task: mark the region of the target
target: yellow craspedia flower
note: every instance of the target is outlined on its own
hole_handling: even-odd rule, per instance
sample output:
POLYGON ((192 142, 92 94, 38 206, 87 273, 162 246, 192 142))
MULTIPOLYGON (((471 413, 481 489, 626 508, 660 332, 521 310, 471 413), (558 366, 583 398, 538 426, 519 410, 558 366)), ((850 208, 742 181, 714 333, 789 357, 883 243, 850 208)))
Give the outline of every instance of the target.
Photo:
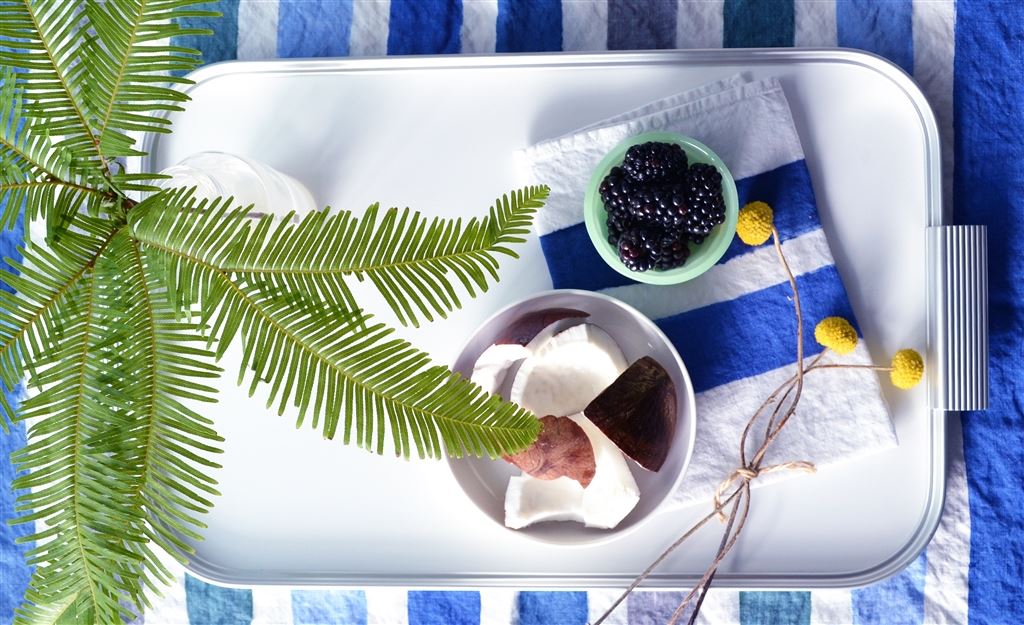
POLYGON ((924 363, 920 354, 916 351, 912 349, 904 349, 897 352, 892 360, 890 376, 893 385, 901 389, 910 389, 917 385, 922 379, 924 370, 924 363))
POLYGON ((771 237, 773 224, 773 210, 766 202, 756 201, 747 204, 739 212, 736 230, 739 237, 746 245, 757 246, 763 244, 771 237))
POLYGON ((817 342, 823 346, 839 354, 847 354, 854 350, 858 341, 857 333, 850 322, 842 317, 833 316, 822 319, 815 328, 814 335, 817 342))

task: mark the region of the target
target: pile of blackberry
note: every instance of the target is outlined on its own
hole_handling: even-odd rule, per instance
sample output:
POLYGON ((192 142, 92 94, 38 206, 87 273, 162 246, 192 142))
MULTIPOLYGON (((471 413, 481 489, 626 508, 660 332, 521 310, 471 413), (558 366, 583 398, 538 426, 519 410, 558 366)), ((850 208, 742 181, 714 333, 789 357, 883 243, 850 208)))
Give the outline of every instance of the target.
POLYGON ((607 213, 608 241, 617 247, 619 259, 632 271, 665 270, 682 266, 689 257, 689 243, 702 243, 712 229, 724 221, 725 207, 721 185, 721 175, 714 166, 700 163, 688 164, 687 156, 680 145, 660 142, 648 142, 630 147, 621 166, 612 168, 598 188, 607 213))

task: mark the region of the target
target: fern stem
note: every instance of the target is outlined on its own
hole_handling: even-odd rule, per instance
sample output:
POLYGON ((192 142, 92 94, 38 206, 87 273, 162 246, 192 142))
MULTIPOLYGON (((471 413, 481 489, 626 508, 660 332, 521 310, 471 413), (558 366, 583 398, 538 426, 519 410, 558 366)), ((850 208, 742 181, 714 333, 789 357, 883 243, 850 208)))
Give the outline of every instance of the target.
POLYGON ((94 606, 98 607, 100 604, 84 545, 84 539, 82 535, 82 528, 79 485, 79 468, 83 442, 81 437, 83 416, 83 400, 87 388, 86 377, 87 362, 90 350, 90 343, 91 331, 93 326, 91 321, 94 305, 95 275, 89 282, 87 297, 87 305, 85 313, 86 327, 82 342, 81 363, 79 369, 79 380, 77 385, 75 431, 74 469, 72 472, 73 506, 75 518, 75 529, 78 549, 94 606))
POLYGON ((66 181, 61 180, 57 174, 32 158, 27 153, 22 150, 13 142, 7 141, 0 135, 0 143, 9 150, 15 153, 38 170, 54 179, 60 180, 65 183, 66 181))

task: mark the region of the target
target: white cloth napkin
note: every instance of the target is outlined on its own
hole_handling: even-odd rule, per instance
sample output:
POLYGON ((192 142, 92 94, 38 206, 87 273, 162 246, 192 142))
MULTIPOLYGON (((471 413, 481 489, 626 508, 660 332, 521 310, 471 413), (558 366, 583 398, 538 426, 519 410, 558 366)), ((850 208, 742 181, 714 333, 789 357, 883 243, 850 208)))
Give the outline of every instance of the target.
MULTIPOLYGON (((710 499, 717 485, 739 464, 738 441, 747 420, 760 403, 795 370, 794 318, 787 279, 770 244, 752 249, 736 241, 721 262, 698 279, 670 287, 638 284, 607 270, 585 236, 582 211, 583 197, 591 172, 604 155, 624 139, 648 131, 671 131, 694 137, 716 151, 736 178, 741 204, 759 199, 773 205, 787 258, 800 284, 805 320, 805 347, 812 358, 820 349, 812 338, 813 326, 824 316, 838 314, 854 319, 820 222, 801 146, 782 87, 775 78, 751 82, 736 76, 675 95, 528 148, 523 154, 534 182, 550 184, 552 193, 536 224, 555 287, 596 289, 627 302, 654 319, 677 345, 697 389, 696 443, 689 468, 672 501, 680 505, 710 499)), ((809 375, 798 411, 765 458, 768 464, 804 459, 821 467, 896 446, 897 440, 876 373, 863 371, 827 370, 809 375)), ((830 354, 828 361, 865 364, 870 359, 862 340, 853 354, 840 357, 830 354)), ((757 487, 795 475, 793 471, 765 474, 753 483, 757 487)))

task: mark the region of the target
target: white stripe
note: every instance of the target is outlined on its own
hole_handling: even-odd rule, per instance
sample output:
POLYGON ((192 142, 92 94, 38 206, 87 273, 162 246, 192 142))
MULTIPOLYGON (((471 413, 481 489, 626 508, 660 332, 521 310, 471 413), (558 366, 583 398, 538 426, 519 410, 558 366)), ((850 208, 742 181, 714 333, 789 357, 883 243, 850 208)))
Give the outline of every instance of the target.
MULTIPOLYGON (((669 289, 663 286, 636 284, 605 289, 604 293, 633 306, 652 319, 658 319, 737 298, 787 281, 787 277, 779 264, 774 245, 763 245, 752 251, 712 267, 701 277, 669 289)), ((823 229, 818 229, 782 243, 782 247, 794 275, 800 275, 834 264, 823 229)))
POLYGON ((931 625, 947 624, 952 625, 968 622, 968 579, 970 560, 970 521, 968 491, 965 469, 961 420, 957 418, 948 422, 946 493, 943 511, 939 526, 927 549, 924 596, 924 623, 931 625))
POLYGON ((484 53, 493 53, 496 49, 496 25, 498 10, 498 0, 462 0, 463 20, 460 33, 461 39, 461 52, 473 54, 484 53))
POLYGON ((852 596, 850 590, 815 590, 811 595, 811 612, 810 625, 848 625, 853 623, 852 604, 852 596))
POLYGON ((517 622, 518 616, 517 591, 509 589, 496 588, 480 589, 481 610, 480 619, 480 625, 506 625, 517 622))
POLYGON ((696 622, 701 625, 740 625, 739 604, 739 591, 712 588, 708 593, 701 607, 701 611, 696 622))
POLYGON ((724 0, 682 0, 679 4, 678 9, 676 31, 676 48, 721 48, 723 44, 723 14, 724 0))
POLYGON ((260 60, 277 58, 278 0, 240 0, 238 8, 238 31, 237 54, 239 60, 260 60))
POLYGON ((599 51, 607 49, 607 35, 608 7, 607 0, 562 0, 562 48, 566 51, 599 51))
POLYGON ((365 590, 367 610, 367 625, 402 625, 408 622, 408 615, 407 590, 395 588, 371 588, 365 590))
POLYGON ((184 572, 180 565, 175 564, 168 567, 170 571, 175 572, 175 581, 170 585, 161 589, 162 597, 149 596, 153 603, 153 607, 145 611, 144 618, 145 625, 185 625, 189 623, 184 584, 184 572))
POLYGON ((837 43, 836 6, 835 0, 794 0, 794 47, 835 47, 837 43))
POLYGON ((252 625, 292 625, 293 619, 290 589, 266 586, 252 589, 252 598, 253 616, 252 625))
POLYGON ((915 0, 912 5, 913 50, 914 54, 914 79, 926 96, 937 118, 941 142, 943 177, 943 203, 951 208, 954 158, 953 107, 953 79, 955 8, 953 0, 915 0))
MULTIPOLYGON (((602 616, 607 609, 621 594, 621 590, 615 589, 605 589, 601 590, 592 590, 588 592, 588 623, 592 623, 602 616)), ((628 601, 625 601, 619 605, 613 613, 608 616, 604 622, 607 625, 628 625, 628 601)))
POLYGON ((360 0, 353 3, 353 9, 351 29, 350 56, 385 56, 387 52, 387 43, 389 31, 390 5, 390 0, 360 0))

